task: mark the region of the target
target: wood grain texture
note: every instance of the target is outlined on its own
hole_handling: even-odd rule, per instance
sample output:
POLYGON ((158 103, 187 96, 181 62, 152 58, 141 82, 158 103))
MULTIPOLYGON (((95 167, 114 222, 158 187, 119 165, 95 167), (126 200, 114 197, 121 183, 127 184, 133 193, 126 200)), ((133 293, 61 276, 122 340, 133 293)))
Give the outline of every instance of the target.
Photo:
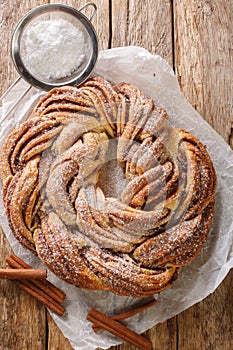
POLYGON ((165 0, 147 0, 143 1, 137 0, 130 0, 116 1, 112 0, 112 36, 111 45, 112 47, 133 45, 144 47, 152 53, 161 55, 165 59, 171 64, 173 59, 172 50, 172 12, 171 1, 165 0))
POLYGON ((233 77, 232 56, 233 58, 233 1, 217 0, 192 0, 182 1, 174 0, 174 7, 175 69, 182 89, 186 97, 194 107, 224 138, 227 143, 232 134, 233 108, 233 91, 232 87, 233 77))
MULTIPOLYGON (((171 0, 95 0, 98 7, 97 16, 92 20, 99 38, 100 50, 118 46, 133 45, 143 46, 151 52, 159 54, 167 60, 174 68, 185 96, 198 111, 222 136, 233 148, 232 83, 232 68, 233 0, 189 0, 185 1, 171 0)), ((233 271, 231 271, 219 288, 210 296, 200 303, 195 305, 174 318, 156 326, 144 334, 152 340, 155 350, 229 350, 233 348, 232 337, 233 311, 232 293, 233 287, 233 271)), ((20 291, 9 281, 0 281, 0 350, 24 350, 28 349, 39 350, 71 350, 72 348, 52 319, 50 315, 46 315, 45 309, 31 297, 20 291)), ((13 82, 17 74, 10 57, 10 42, 12 30, 17 22, 27 11, 36 6, 50 1, 43 0, 1 0, 0 5, 0 75, 1 79, 0 94, 13 82)), ((0 267, 5 267, 5 259, 10 255, 11 249, 0 229, 0 267)), ((79 8, 89 0, 52 0, 53 3, 63 3, 79 8)), ((110 348, 113 350, 133 350, 137 347, 126 344, 110 348)), ((91 13, 87 11, 87 16, 91 13)))

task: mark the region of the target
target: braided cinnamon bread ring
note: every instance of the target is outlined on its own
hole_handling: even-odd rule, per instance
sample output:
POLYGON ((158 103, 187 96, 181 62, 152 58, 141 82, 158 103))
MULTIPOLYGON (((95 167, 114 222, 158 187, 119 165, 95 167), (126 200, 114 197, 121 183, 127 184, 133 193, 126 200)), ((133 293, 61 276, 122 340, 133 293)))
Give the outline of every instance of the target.
POLYGON ((98 77, 89 80, 80 87, 62 87, 53 89, 40 100, 28 120, 24 122, 10 134, 1 148, 0 157, 0 174, 3 185, 2 195, 9 224, 16 238, 26 247, 38 255, 42 262, 60 278, 81 288, 107 290, 120 295, 130 295, 134 297, 142 297, 156 293, 168 288, 177 277, 179 269, 197 256, 206 240, 213 217, 216 186, 216 177, 212 162, 204 145, 190 133, 172 126, 164 109, 158 107, 136 87, 125 83, 114 85, 102 78, 98 77), (109 172, 116 168, 121 176, 111 176, 109 172), (119 186, 115 194, 109 185, 119 186))

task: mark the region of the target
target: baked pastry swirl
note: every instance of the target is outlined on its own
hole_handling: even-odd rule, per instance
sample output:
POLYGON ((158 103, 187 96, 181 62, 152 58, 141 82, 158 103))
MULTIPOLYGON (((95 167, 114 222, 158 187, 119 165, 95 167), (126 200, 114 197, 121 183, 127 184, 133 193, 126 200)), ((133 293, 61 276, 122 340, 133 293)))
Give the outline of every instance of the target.
POLYGON ((130 295, 134 297, 142 297, 159 292, 170 286, 177 277, 179 269, 198 255, 207 237, 213 217, 216 185, 216 175, 210 158, 204 145, 190 133, 172 126, 164 109, 158 107, 135 86, 123 83, 114 85, 98 76, 89 80, 80 87, 62 87, 53 89, 41 99, 28 119, 12 131, 1 148, 0 159, 0 173, 3 186, 2 194, 6 212, 10 226, 16 238, 26 247, 37 254, 43 262, 60 278, 79 287, 91 289, 108 290, 120 295, 130 295), (124 176, 123 187, 118 195, 112 195, 107 192, 103 181, 106 163, 113 158, 111 149, 124 176))

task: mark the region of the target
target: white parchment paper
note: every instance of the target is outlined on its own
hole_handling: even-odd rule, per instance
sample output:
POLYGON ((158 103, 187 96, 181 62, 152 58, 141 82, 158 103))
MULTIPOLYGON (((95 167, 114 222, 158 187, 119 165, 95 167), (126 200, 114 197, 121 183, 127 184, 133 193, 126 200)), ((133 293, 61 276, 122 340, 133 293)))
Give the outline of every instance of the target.
MULTIPOLYGON (((156 104, 166 109, 174 125, 185 129, 197 136, 207 147, 213 161, 217 173, 218 181, 215 215, 210 235, 200 255, 180 272, 178 280, 173 284, 172 288, 154 296, 158 299, 158 304, 151 309, 128 320, 127 325, 137 332, 142 332, 158 323, 165 321, 203 299, 215 290, 233 266, 233 152, 220 136, 211 128, 186 100, 181 92, 176 78, 170 66, 160 56, 152 55, 143 48, 135 47, 122 47, 101 52, 94 74, 101 75, 110 80, 117 83, 122 81, 134 84, 143 90, 147 96, 153 98, 156 104)), ((121 341, 106 332, 97 335, 92 331, 90 323, 86 319, 87 312, 91 306, 109 314, 122 311, 142 302, 141 300, 128 297, 120 297, 108 292, 82 290, 61 281, 50 272, 49 279, 66 293, 67 297, 65 301, 66 313, 62 318, 51 313, 55 321, 70 342, 74 349, 91 350, 100 347, 106 349, 113 345, 119 344, 121 341)), ((26 94, 13 113, 6 117, 6 113, 28 85, 21 80, 6 94, 0 112, 0 142, 1 144, 9 132, 26 117, 37 101, 44 93, 33 88, 26 94)), ((0 222, 15 253, 35 267, 40 265, 37 258, 23 248, 14 238, 8 226, 4 213, 3 204, 0 200, 0 222)))

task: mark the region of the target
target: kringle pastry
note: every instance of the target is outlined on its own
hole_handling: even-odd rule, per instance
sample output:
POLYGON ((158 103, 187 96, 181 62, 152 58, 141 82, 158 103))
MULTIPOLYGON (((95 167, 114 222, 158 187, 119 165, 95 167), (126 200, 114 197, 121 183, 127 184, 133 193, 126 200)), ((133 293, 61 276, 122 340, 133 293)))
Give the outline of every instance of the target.
POLYGON ((198 255, 208 235, 214 212, 214 199, 216 187, 216 176, 210 157, 201 142, 188 132, 171 126, 165 111, 158 107, 135 86, 123 83, 113 85, 104 79, 99 77, 90 79, 80 87, 62 87, 53 89, 40 100, 29 119, 24 122, 9 135, 1 149, 0 160, 0 173, 3 186, 3 199, 10 226, 16 238, 26 247, 38 255, 42 262, 60 278, 81 288, 107 290, 120 295, 130 295, 134 297, 142 297, 159 292, 170 286, 177 277, 179 269, 198 255), (124 175, 124 186, 118 196, 107 193, 103 179, 104 167, 111 157, 108 152, 115 141, 117 162, 124 175))

